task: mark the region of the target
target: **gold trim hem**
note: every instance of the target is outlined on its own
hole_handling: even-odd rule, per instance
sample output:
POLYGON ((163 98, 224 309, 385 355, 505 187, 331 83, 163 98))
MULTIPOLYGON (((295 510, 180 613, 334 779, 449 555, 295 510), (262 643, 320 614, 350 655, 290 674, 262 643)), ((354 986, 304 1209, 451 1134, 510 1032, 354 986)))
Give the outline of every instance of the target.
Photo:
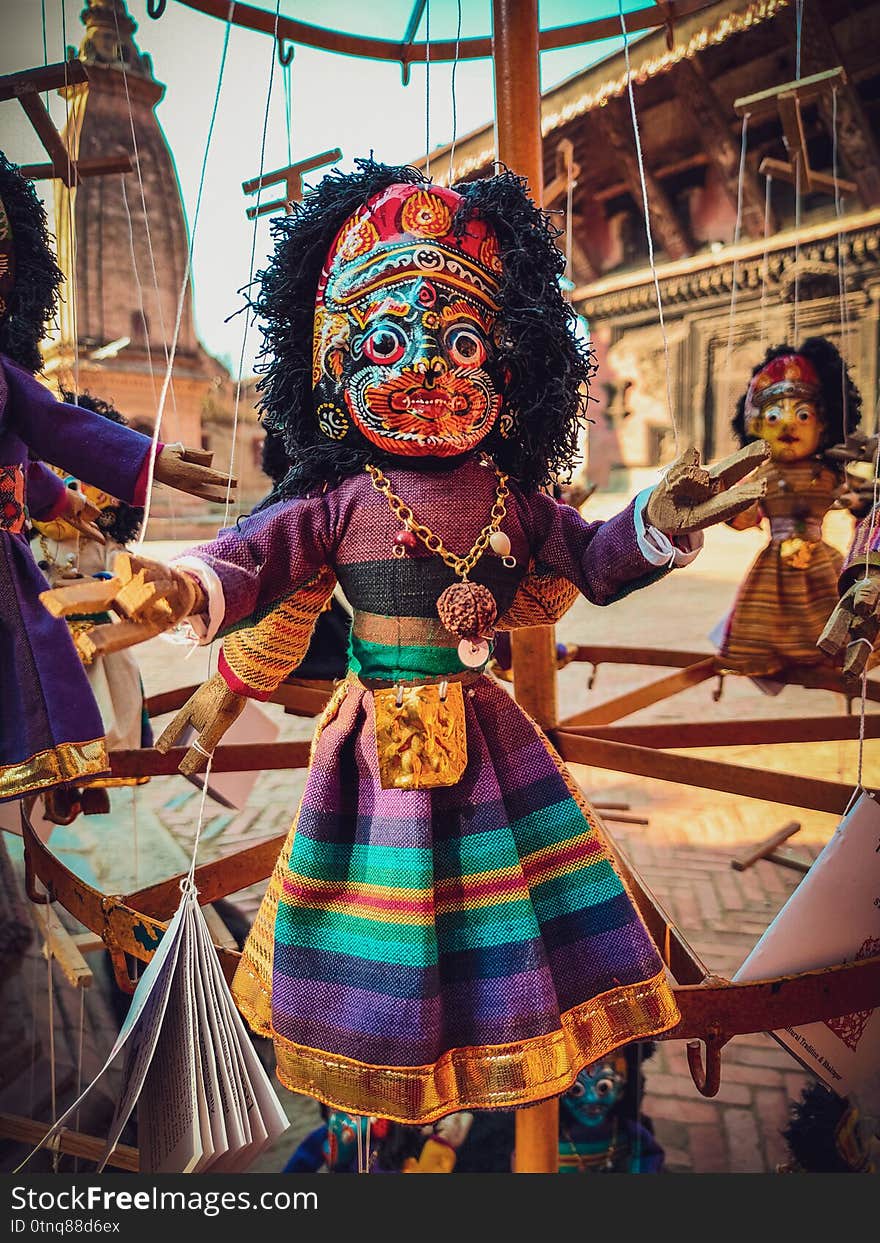
MULTIPOLYGON (((402 1123, 428 1123, 458 1110, 519 1108, 561 1094, 569 1088, 581 1069, 626 1043, 659 1035, 677 1025, 680 1015, 664 971, 644 982, 615 988, 562 1014, 557 1031, 512 1044, 451 1049, 436 1063, 425 1066, 373 1066, 292 1043, 277 1033, 255 1026, 245 1006, 242 1011, 257 1034, 273 1035, 278 1080, 289 1090, 311 1096, 324 1104, 358 1114, 378 1116, 402 1123)), ((269 999, 251 994, 259 1010, 269 999)), ((240 977, 236 991, 240 1006, 243 1000, 240 977)))
POLYGON ((81 743, 62 743, 37 753, 26 760, 12 764, 0 766, 0 798, 13 798, 106 772, 110 766, 103 738, 81 743))

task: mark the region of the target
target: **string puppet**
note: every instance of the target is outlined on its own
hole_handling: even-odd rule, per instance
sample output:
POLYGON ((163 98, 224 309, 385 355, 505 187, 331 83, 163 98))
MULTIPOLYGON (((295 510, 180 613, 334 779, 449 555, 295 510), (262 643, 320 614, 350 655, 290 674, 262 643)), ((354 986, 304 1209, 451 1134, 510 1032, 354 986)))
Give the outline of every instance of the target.
POLYGON ((262 401, 266 427, 283 436, 291 468, 270 503, 168 566, 134 559, 126 571, 152 576, 174 617, 190 615, 204 642, 225 635, 217 672, 178 714, 156 745, 165 750, 189 723, 199 732, 183 766, 195 772, 249 697, 264 701, 300 661, 315 621, 338 580, 354 611, 347 672, 318 723, 304 796, 242 955, 232 992, 255 1033, 273 1038, 280 1081, 341 1111, 423 1124, 459 1110, 512 1108, 566 1091, 582 1068, 626 1042, 667 1030, 679 1019, 666 971, 617 869, 600 824, 549 742, 501 684, 484 674, 496 630, 555 621, 579 593, 604 606, 694 558, 704 528, 759 498, 763 487, 743 478, 765 454, 752 448, 708 471, 691 451, 612 520, 589 522, 542 490, 574 451, 590 364, 557 281, 565 263, 544 216, 512 173, 447 189, 430 184, 417 170, 361 160, 354 174, 333 173, 275 226, 275 250, 254 302, 266 333, 262 401))
MULTIPOLYGON (((82 538, 82 533, 63 518, 32 522, 32 546, 40 567, 52 587, 80 577, 110 578, 115 555, 138 537, 144 517, 144 508, 127 504, 101 490, 68 477, 64 478, 68 487, 76 487, 97 512, 95 524, 104 537, 104 543, 82 538)), ((108 755, 118 750, 152 746, 153 735, 145 707, 143 686, 138 666, 130 650, 124 649, 84 660, 86 677, 102 718, 108 755)), ((44 792, 45 817, 61 824, 70 823, 79 814, 106 814, 110 809, 108 786, 142 784, 148 778, 94 778, 87 787, 65 786, 44 792)), ((65 403, 85 408, 117 424, 126 424, 125 418, 109 403, 88 394, 60 393, 65 403)), ((112 620, 108 613, 85 614, 68 617, 67 622, 74 638, 112 620)))
POLYGON ((795 667, 815 666, 828 660, 815 644, 838 599, 837 585, 842 559, 838 551, 822 539, 822 522, 844 480, 839 463, 829 450, 858 426, 862 399, 836 347, 825 338, 813 337, 796 348, 788 344, 771 348, 754 371, 747 390, 740 399, 732 426, 742 445, 762 440, 769 446, 770 458, 757 473, 766 483, 766 495, 755 505, 729 521, 736 530, 757 527, 767 518, 770 537, 743 581, 725 625, 719 656, 720 671, 765 678, 795 667))
MULTIPOLYGON (((0 802, 105 774, 109 768, 100 714, 66 624, 40 606, 39 596, 48 586, 37 565, 27 538, 28 519, 65 520, 87 538, 104 539, 95 522, 98 514, 81 493, 70 489, 44 462, 48 461, 130 504, 144 503, 149 468, 150 438, 85 409, 60 402, 34 376, 42 365, 39 345, 54 314, 62 276, 50 248, 44 209, 30 182, 0 152, 0 686, 4 695, 0 722, 0 802)), ((220 489, 227 478, 206 466, 211 457, 179 446, 163 445, 155 461, 154 479, 206 499, 224 499, 220 489)))

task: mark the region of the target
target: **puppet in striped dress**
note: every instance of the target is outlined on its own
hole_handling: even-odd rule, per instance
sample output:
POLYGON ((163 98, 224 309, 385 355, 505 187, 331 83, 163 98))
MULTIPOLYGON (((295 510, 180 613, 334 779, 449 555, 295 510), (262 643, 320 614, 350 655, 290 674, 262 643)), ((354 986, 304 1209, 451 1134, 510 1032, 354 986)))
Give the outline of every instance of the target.
POLYGON ((773 347, 755 369, 748 389, 739 402, 733 427, 743 444, 762 439, 770 446, 770 460, 759 470, 766 483, 766 495, 759 503, 736 516, 729 525, 744 530, 768 521, 770 537, 741 584, 725 626, 719 654, 722 671, 764 678, 790 669, 827 663, 816 642, 838 598, 837 582, 842 560, 840 553, 822 538, 822 523, 844 480, 839 463, 827 451, 858 425, 862 400, 837 349, 825 338, 809 338, 798 348, 786 345, 773 347))
POLYGON ((254 1030, 274 1040, 278 1075, 287 1086, 347 1112, 422 1123, 462 1109, 511 1108, 564 1092, 583 1067, 621 1045, 672 1028, 678 1015, 665 968, 621 877, 601 826, 545 736, 501 684, 485 674, 496 630, 554 621, 580 593, 599 606, 609 604, 695 556, 701 527, 725 519, 761 494, 760 483, 728 489, 764 456, 753 451, 709 473, 692 452, 611 521, 589 522, 542 490, 573 451, 591 362, 557 282, 564 264, 544 217, 511 173, 446 190, 414 171, 364 161, 353 175, 332 174, 275 226, 276 251, 257 298, 268 358, 262 388, 266 426, 283 436, 291 469, 267 505, 167 567, 135 564, 160 583, 172 615, 186 608, 205 641, 225 635, 217 674, 197 692, 158 742, 165 749, 188 723, 200 732, 186 765, 200 765, 248 698, 266 699, 301 660, 316 619, 338 580, 354 612, 347 672, 318 725, 306 789, 242 957, 232 992, 254 1030))

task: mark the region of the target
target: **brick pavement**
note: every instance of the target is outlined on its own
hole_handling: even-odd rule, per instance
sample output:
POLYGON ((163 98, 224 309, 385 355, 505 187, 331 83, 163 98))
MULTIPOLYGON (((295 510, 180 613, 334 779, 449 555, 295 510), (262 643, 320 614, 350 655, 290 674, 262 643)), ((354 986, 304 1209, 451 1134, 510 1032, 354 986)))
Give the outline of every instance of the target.
MULTIPOLYGON (((803 823, 789 850, 803 858, 814 857, 834 828, 834 817, 575 765, 574 776, 593 798, 629 802, 632 812, 649 817, 648 827, 607 822, 615 839, 709 967, 722 975, 734 972, 796 884, 799 874, 764 861, 743 874, 732 871, 729 860, 794 816, 803 823)), ((789 1105, 806 1081, 796 1062, 768 1036, 758 1034, 735 1039, 724 1050, 721 1092, 711 1100, 700 1098, 692 1084, 682 1042, 660 1042, 645 1066, 647 1090, 644 1106, 666 1151, 669 1172, 770 1172, 786 1155, 781 1135, 789 1105)), ((705 552, 693 567, 603 611, 579 601, 559 626, 559 637, 565 641, 635 643, 712 650, 706 635, 729 605, 736 584, 761 542, 752 533, 710 531, 705 552)), ((138 791, 137 846, 134 850, 131 817, 117 810, 109 819, 107 834, 121 850, 102 852, 103 887, 114 890, 105 869, 117 866, 141 886, 168 874, 164 852, 169 842, 190 851, 200 795, 184 778, 156 779, 138 791)), ((261 773, 245 811, 235 815, 208 799, 199 855, 201 862, 286 831, 305 779, 302 772, 261 773)), ((633 722, 795 715, 841 711, 839 696, 791 689, 771 700, 746 680, 727 680, 721 703, 715 703, 708 683, 632 716, 633 722)), ((789 771, 853 782, 856 771, 856 743, 778 745, 770 751, 744 747, 689 752, 779 771, 781 784, 789 771)), ((583 666, 569 666, 559 677, 561 716, 617 695, 653 675, 630 668, 602 667, 590 692, 583 666)), ((184 660, 185 649, 155 639, 139 652, 147 693, 200 681, 208 667, 205 651, 184 660)), ((300 1136, 317 1121, 315 1103, 281 1092, 293 1129, 259 1167, 277 1171, 300 1136)), ((94 998, 96 1051, 108 1046, 112 1024, 99 991, 94 998)), ((287 739, 308 739, 313 724, 270 708, 287 739)), ((880 785, 880 743, 866 744, 866 781, 880 785)), ((263 890, 260 884, 233 899, 251 917, 263 890)), ((600 517, 618 507, 614 498, 601 498, 593 512, 600 517)), ((35 969, 26 965, 19 993, 25 1000, 35 969)), ((845 545, 848 532, 838 514, 834 541, 845 545)), ((150 555, 167 555, 170 545, 151 547, 150 555)), ((47 1021, 41 1006, 34 1030, 47 1021)))

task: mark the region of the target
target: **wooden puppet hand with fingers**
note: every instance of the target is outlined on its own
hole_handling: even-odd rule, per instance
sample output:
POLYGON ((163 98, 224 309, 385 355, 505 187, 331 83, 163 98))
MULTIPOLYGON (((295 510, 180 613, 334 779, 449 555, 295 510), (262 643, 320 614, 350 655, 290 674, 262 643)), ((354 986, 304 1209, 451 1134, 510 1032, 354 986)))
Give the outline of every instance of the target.
POLYGON ((816 645, 829 656, 837 659, 843 654, 843 676, 854 679, 861 677, 872 654, 880 626, 880 567, 870 564, 865 575, 850 585, 833 611, 816 645))
POLYGON ((199 734, 177 768, 184 775, 191 775, 203 770, 219 741, 242 712, 247 702, 247 697, 236 693, 229 688, 219 671, 197 689, 156 741, 155 746, 161 753, 167 753, 187 727, 191 726, 199 734))
POLYGON ((153 474, 154 481, 163 483, 175 489, 208 501, 224 502, 237 486, 237 479, 210 468, 213 452, 187 448, 180 444, 165 444, 155 459, 153 474))
POLYGON ((769 458, 769 451, 763 441, 757 441, 749 444, 712 467, 705 468, 700 465, 699 451, 693 447, 686 450, 670 467, 649 497, 646 509, 646 519, 649 524, 670 536, 699 530, 715 524, 727 521, 762 498, 767 484, 759 479, 738 482, 769 458))
POLYGON ((124 619, 120 622, 97 626, 78 635, 76 642, 81 655, 88 664, 97 655, 103 655, 140 643, 174 626, 187 617, 205 611, 206 599, 202 586, 194 576, 167 565, 127 553, 120 553, 115 559, 112 579, 84 579, 40 593, 40 599, 52 616, 61 617, 112 609, 124 619))

